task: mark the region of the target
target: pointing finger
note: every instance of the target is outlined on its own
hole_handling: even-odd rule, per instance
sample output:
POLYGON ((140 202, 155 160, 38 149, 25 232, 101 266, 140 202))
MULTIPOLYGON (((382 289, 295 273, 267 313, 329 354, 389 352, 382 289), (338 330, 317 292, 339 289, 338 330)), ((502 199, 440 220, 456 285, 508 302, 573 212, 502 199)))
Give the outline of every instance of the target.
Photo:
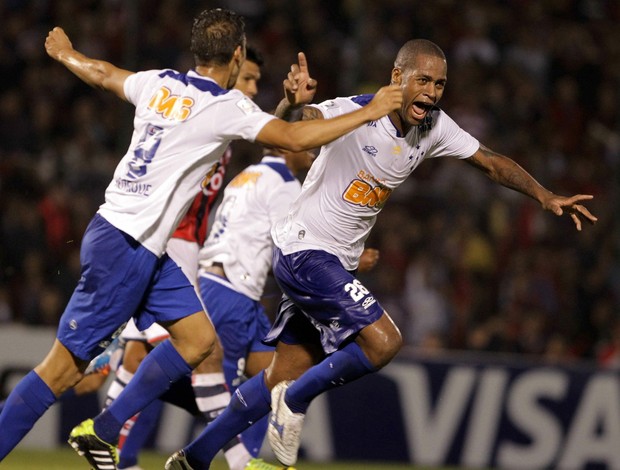
POLYGON ((306 58, 305 53, 299 51, 298 55, 298 59, 299 69, 303 72, 308 72, 308 67, 306 58))

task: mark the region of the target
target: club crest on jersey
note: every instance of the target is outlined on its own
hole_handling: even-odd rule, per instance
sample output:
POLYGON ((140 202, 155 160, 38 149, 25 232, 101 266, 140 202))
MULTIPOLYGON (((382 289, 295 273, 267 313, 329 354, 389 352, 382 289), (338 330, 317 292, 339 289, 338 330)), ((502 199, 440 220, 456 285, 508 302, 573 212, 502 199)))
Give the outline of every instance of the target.
POLYGON ((420 143, 415 146, 416 152, 408 156, 408 160, 411 162, 412 160, 414 164, 417 164, 419 160, 423 158, 425 153, 425 151, 424 150, 420 151, 421 145, 420 147, 420 143))
POLYGON ((377 153, 378 155, 378 150, 373 146, 365 145, 362 149, 364 152, 373 157, 376 157, 377 153))

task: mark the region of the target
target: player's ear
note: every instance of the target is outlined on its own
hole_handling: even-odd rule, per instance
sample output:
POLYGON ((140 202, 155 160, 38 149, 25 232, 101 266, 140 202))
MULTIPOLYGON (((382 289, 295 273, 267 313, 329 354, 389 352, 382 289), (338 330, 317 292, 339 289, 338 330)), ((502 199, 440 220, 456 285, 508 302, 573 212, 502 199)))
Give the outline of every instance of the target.
POLYGON ((394 85, 401 85, 402 83, 402 71, 399 67, 395 67, 392 69, 391 78, 391 84, 394 85))
POLYGON ((233 59, 236 63, 240 65, 244 62, 245 58, 245 51, 244 49, 240 44, 235 50, 233 54, 233 59))

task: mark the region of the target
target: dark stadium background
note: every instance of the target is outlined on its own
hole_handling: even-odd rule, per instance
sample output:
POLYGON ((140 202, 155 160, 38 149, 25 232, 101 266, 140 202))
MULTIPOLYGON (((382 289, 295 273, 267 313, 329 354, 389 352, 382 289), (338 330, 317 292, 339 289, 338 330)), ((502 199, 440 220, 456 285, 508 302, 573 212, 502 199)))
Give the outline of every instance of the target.
MULTIPOLYGON (((0 324, 36 328, 55 326, 78 277, 80 237, 90 217, 96 211, 115 166, 128 144, 132 107, 88 87, 45 55, 43 44, 49 28, 62 25, 78 50, 132 70, 170 67, 185 71, 192 63, 187 51, 192 17, 202 8, 222 6, 246 15, 249 42, 266 58, 257 103, 266 110, 273 109, 282 95, 281 82, 300 49, 307 54, 311 73, 319 82, 317 99, 372 92, 388 82, 394 54, 408 38, 425 37, 442 46, 448 58, 448 86, 440 106, 484 144, 515 159, 552 191, 563 194, 592 193, 596 198, 587 205, 600 221, 577 232, 569 218, 543 213, 533 201, 490 183, 461 162, 425 162, 391 198, 367 244, 381 250, 380 266, 361 277, 402 328, 406 343, 403 358, 422 353, 447 356, 466 350, 482 360, 507 354, 529 361, 616 371, 620 368, 620 227, 619 223, 620 99, 620 2, 599 0, 412 1, 400 0, 232 0, 226 1, 154 0, 1 0, 0 5, 0 324)), ((259 157, 260 151, 250 144, 236 144, 230 176, 259 157)), ((272 284, 264 301, 272 313, 277 299, 277 288, 272 284)), ((9 351, 0 343, 0 356, 20 358, 20 351, 9 351)))

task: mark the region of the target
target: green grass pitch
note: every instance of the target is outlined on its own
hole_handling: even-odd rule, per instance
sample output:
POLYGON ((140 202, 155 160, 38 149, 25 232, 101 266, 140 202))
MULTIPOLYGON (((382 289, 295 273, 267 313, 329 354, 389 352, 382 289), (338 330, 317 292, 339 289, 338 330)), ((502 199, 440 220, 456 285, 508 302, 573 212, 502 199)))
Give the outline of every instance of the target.
MULTIPOLYGON (((85 459, 81 458, 72 450, 68 448, 55 450, 44 450, 16 449, 0 464, 0 470, 87 470, 89 466, 85 459)), ((429 467, 421 467, 408 464, 397 464, 376 462, 372 463, 350 462, 321 463, 301 461, 296 466, 296 470, 422 470, 427 470, 429 467)), ((145 470, 163 470, 165 461, 168 455, 151 452, 142 452, 139 464, 145 470)), ((211 470, 228 470, 228 467, 223 459, 218 459, 211 465, 211 470)), ((435 468, 433 470, 450 470, 435 468)))

